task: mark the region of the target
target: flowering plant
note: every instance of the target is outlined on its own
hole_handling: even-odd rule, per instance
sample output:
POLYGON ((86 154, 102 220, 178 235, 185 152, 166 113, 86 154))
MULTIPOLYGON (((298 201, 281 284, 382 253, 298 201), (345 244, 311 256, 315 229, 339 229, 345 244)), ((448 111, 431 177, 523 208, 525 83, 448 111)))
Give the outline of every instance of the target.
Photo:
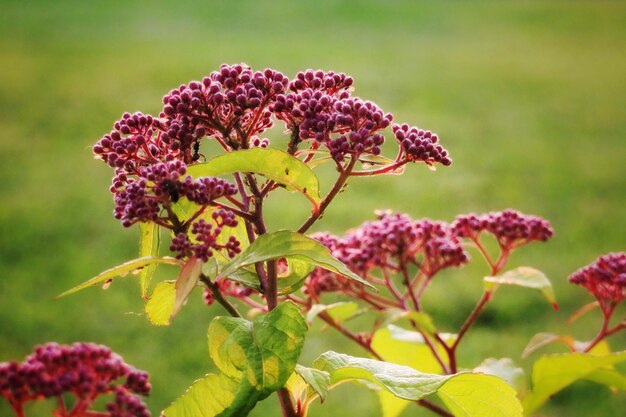
MULTIPOLYGON (((553 394, 580 378, 615 386, 625 377, 611 366, 626 359, 626 352, 611 353, 604 339, 626 327, 624 322, 611 326, 611 317, 626 294, 626 253, 609 254, 571 276, 571 282, 584 286, 598 299, 576 315, 600 307, 605 319, 598 335, 589 343, 576 342, 570 337, 538 334, 526 348, 526 355, 553 341, 565 341, 571 353, 542 356, 533 367, 532 390, 526 390, 523 372, 509 359, 489 359, 481 364, 458 364, 457 353, 466 335, 500 286, 509 285, 539 290, 557 308, 550 281, 539 270, 528 267, 505 270, 511 253, 530 243, 548 241, 554 232, 546 219, 512 210, 459 216, 450 223, 385 211, 376 212, 376 218, 338 237, 329 233, 307 234, 351 178, 402 173, 407 164, 420 163, 431 168, 450 165, 452 160, 434 132, 396 122, 376 104, 353 95, 353 78, 341 73, 306 70, 291 80, 276 70, 254 71, 244 65, 225 65, 208 76, 175 89, 163 97, 163 110, 158 116, 126 113, 93 148, 96 158, 113 167, 114 216, 126 227, 140 225, 140 257, 106 271, 63 294, 70 294, 91 286, 109 285, 114 278, 137 271, 148 319, 155 325, 169 325, 197 287, 204 287, 204 302, 223 306, 228 315, 214 318, 209 328, 209 351, 218 371, 201 378, 161 413, 166 417, 245 416, 260 402, 276 392, 284 417, 306 416, 310 406, 340 383, 355 381, 378 391, 384 417, 395 417, 412 402, 442 416, 530 416, 553 394), (472 249, 491 271, 484 281, 484 293, 461 327, 454 332, 443 332, 424 308, 421 298, 442 270, 469 263, 472 249), (320 319, 364 349, 365 358, 333 352, 322 353, 309 367, 298 364, 308 325, 320 319), (267 230, 265 203, 279 187, 305 196, 312 208, 297 230, 267 230), (322 197, 315 167, 331 163, 337 173, 328 193, 322 197), (277 123, 289 136, 284 150, 272 148, 265 132, 277 123), (164 263, 178 268, 177 279, 151 284, 156 268, 164 263), (364 313, 371 323, 367 331, 353 331, 348 320, 364 313), (383 144, 391 137, 394 158, 383 156, 383 144), (208 140, 223 153, 205 155, 208 140), (578 372, 561 372, 584 363, 578 372)), ((61 401, 58 417, 145 416, 148 411, 129 392, 145 394, 150 390, 144 374, 137 375, 104 348, 87 345, 68 347, 50 345, 37 349, 34 358, 50 350, 64 358, 43 376, 35 359, 0 366, 0 390, 21 417, 23 401, 73 392, 77 396, 76 408, 68 412, 61 401), (107 413, 87 411, 96 393, 116 393, 116 402, 106 406, 107 413), (73 351, 90 359, 74 371, 73 351), (128 382, 118 387, 112 381, 124 375, 128 382), (68 380, 66 369, 79 380, 68 380), (105 366, 97 361, 106 355, 105 366)))

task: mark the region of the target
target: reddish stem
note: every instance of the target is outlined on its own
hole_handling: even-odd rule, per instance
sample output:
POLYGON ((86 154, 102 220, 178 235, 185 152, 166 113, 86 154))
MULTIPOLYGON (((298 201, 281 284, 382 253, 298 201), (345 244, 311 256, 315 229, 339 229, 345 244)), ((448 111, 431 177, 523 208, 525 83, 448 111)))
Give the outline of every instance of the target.
POLYGON ((606 338, 626 328, 626 320, 622 321, 622 322, 611 329, 609 327, 610 321, 616 305, 612 305, 605 309, 602 309, 603 317, 603 321, 602 326, 599 332, 596 336, 587 346, 583 352, 588 352, 601 341, 606 338))
POLYGON ((405 260, 400 260, 400 266, 404 283, 407 289, 407 293, 411 300, 416 311, 420 311, 420 303, 413 290, 410 279, 407 266, 405 260))
POLYGON ((353 156, 346 167, 342 169, 334 185, 326 197, 321 202, 318 210, 315 210, 302 226, 298 229, 298 233, 305 233, 323 214, 325 210, 332 201, 341 190, 353 169, 356 162, 356 160, 353 156))
POLYGON ((401 167, 409 161, 405 160, 403 161, 398 161, 392 164, 390 164, 378 169, 366 171, 356 171, 349 174, 352 176, 371 176, 383 174, 390 172, 401 167))
POLYGON ((457 373, 456 358, 456 350, 459 344, 463 337, 473 324, 481 312, 485 305, 489 302, 492 297, 492 291, 485 291, 481 298, 468 317, 458 333, 457 337, 454 343, 449 350, 450 368, 451 373, 457 373))

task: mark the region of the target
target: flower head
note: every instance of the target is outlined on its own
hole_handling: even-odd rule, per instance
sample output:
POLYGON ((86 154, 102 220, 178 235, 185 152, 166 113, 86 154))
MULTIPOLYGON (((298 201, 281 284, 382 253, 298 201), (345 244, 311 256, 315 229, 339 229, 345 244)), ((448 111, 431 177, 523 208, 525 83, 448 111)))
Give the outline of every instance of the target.
POLYGON ((477 239, 481 233, 486 232, 492 234, 498 241, 501 247, 510 250, 523 245, 532 241, 541 241, 545 242, 551 238, 553 234, 553 230, 549 222, 541 217, 530 215, 526 215, 514 210, 508 209, 500 212, 491 212, 486 214, 480 215, 471 214, 458 216, 452 224, 452 229, 456 236, 463 238, 477 239))
POLYGON ((105 394, 115 394, 115 400, 106 406, 109 417, 150 417, 150 412, 137 395, 147 395, 151 389, 147 373, 135 369, 124 362, 122 358, 105 346, 88 343, 75 343, 71 345, 60 345, 56 343, 49 343, 35 348, 34 352, 21 363, 0 363, 0 394, 9 400, 13 406, 20 405, 29 400, 44 398, 59 397, 68 393, 72 394, 87 407, 91 406, 97 396, 105 394))
POLYGON ((610 253, 599 257, 592 263, 578 270, 569 277, 569 281, 574 284, 579 285, 587 289, 593 296, 597 298, 603 308, 612 308, 626 297, 626 252, 619 252, 615 253, 610 253))

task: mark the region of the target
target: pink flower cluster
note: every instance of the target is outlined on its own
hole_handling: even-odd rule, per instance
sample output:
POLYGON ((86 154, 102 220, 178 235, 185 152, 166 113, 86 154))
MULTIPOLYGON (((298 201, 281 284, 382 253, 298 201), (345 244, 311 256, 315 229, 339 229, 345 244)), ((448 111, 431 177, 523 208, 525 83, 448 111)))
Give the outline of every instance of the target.
POLYGON ((214 223, 210 223, 203 219, 199 220, 192 225, 191 233, 193 236, 193 242, 186 233, 179 233, 172 241, 170 250, 177 253, 177 258, 181 259, 187 257, 194 256, 207 262, 209 258, 213 256, 213 250, 224 250, 229 257, 233 257, 237 254, 241 252, 240 243, 234 236, 229 236, 228 240, 224 243, 220 243, 218 239, 220 236, 224 227, 235 227, 238 223, 233 213, 224 209, 215 210, 211 215, 214 223))
POLYGON ((180 179, 186 172, 186 165, 180 160, 161 162, 141 168, 138 176, 131 176, 121 172, 114 178, 112 187, 115 193, 115 205, 114 216, 122 221, 123 226, 128 227, 139 221, 144 222, 157 220, 161 211, 175 203, 182 197, 201 206, 209 205, 215 200, 222 197, 234 195, 237 191, 234 185, 219 178, 205 177, 195 180, 188 176, 184 179, 180 179))
POLYGON ((75 410, 57 410, 56 416, 63 417, 77 414, 73 412, 79 409, 84 413, 91 407, 98 396, 108 394, 115 394, 115 399, 106 405, 107 417, 150 417, 150 413, 145 405, 137 395, 148 395, 151 389, 147 373, 135 369, 124 362, 122 358, 105 346, 88 343, 76 343, 70 346, 49 343, 35 348, 34 352, 21 363, 14 362, 0 363, 0 394, 8 400, 14 410, 22 410, 24 403, 28 401, 62 396, 71 393, 76 399, 75 410))
MULTIPOLYGON (((254 71, 245 65, 222 65, 219 70, 211 73, 200 81, 193 81, 172 90, 163 97, 163 107, 158 117, 140 113, 124 113, 121 119, 115 122, 112 131, 101 138, 92 148, 95 156, 116 170, 111 190, 115 203, 114 215, 126 228, 138 222, 154 222, 175 232, 172 248, 181 256, 192 253, 204 260, 211 251, 216 232, 204 223, 188 224, 180 222, 172 208, 182 197, 197 204, 201 210, 223 197, 235 203, 236 187, 224 180, 212 177, 197 178, 185 177, 187 166, 198 162, 202 155, 200 151, 201 141, 208 138, 216 140, 225 152, 253 148, 267 148, 270 142, 261 135, 273 125, 276 119, 283 121, 291 132, 291 140, 287 150, 297 155, 299 145, 305 140, 308 148, 303 150, 306 162, 314 155, 308 151, 324 147, 340 166, 348 159, 356 161, 363 155, 379 155, 393 117, 374 103, 352 95, 353 79, 342 73, 309 70, 298 73, 292 81, 277 70, 254 71), (192 243, 186 234, 190 231, 203 241, 192 243)), ((450 165, 451 160, 435 134, 405 124, 392 127, 400 150, 395 162, 399 165, 409 162, 450 165)), ((229 254, 237 253, 237 241, 225 245, 229 254)), ((361 254, 347 257, 358 263, 358 256, 365 256, 365 249, 361 249, 361 254)), ((448 249, 442 247, 441 257, 448 249)))
MULTIPOLYGON (((312 236, 330 249, 331 254, 343 262, 354 272, 367 279, 374 270, 385 270, 396 272, 404 265, 416 264, 426 276, 431 278, 441 270, 450 267, 457 267, 469 261, 467 254, 447 223, 428 219, 414 220, 404 214, 388 212, 381 212, 377 220, 366 222, 357 228, 350 231, 341 238, 328 233, 317 233, 312 236)), ((352 282, 318 267, 311 275, 305 285, 305 292, 317 294, 345 290, 350 288, 352 282)))
MULTIPOLYGON (((340 73, 308 70, 297 74, 296 79, 289 84, 290 93, 278 95, 272 109, 276 117, 284 121, 289 129, 297 133, 300 141, 313 140, 312 148, 316 149, 321 145, 325 146, 336 161, 340 162, 349 155, 356 159, 363 154, 379 155, 384 141, 383 131, 390 126, 393 117, 390 113, 386 113, 374 103, 351 95, 352 78, 340 73)), ((437 136, 415 128, 408 129, 408 125, 394 126, 394 133, 408 161, 421 161, 449 165, 451 161, 446 150, 437 143, 437 136)))
POLYGON ((460 238, 469 238, 476 241, 483 232, 492 234, 497 240, 501 248, 508 250, 516 248, 532 241, 540 241, 544 242, 550 239, 553 234, 553 230, 549 222, 541 217, 530 215, 526 215, 514 210, 509 209, 499 212, 492 212, 480 215, 472 214, 458 216, 452 224, 453 233, 460 238))
POLYGON ((610 253, 599 257, 592 263, 578 270, 569 277, 569 281, 574 284, 579 285, 587 289, 601 304, 605 308, 612 308, 626 297, 626 252, 618 252, 616 253, 610 253))
POLYGON ((166 129, 162 139, 172 148, 180 151, 185 161, 189 163, 194 159, 191 150, 192 144, 205 136, 215 137, 231 149, 250 148, 250 139, 266 130, 272 126, 271 113, 268 109, 277 95, 285 92, 289 80, 280 72, 270 69, 255 72, 242 65, 222 65, 219 71, 214 72, 200 82, 195 81, 173 90, 163 98, 164 107, 160 116, 165 119, 166 129))

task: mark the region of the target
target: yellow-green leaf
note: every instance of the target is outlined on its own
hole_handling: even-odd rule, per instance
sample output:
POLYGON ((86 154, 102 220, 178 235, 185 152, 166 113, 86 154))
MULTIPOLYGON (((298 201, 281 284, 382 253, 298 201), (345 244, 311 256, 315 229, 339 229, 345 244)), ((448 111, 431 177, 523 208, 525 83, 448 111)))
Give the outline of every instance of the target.
POLYGON ((243 150, 232 152, 213 158, 205 163, 195 164, 188 167, 188 173, 193 177, 219 176, 239 172, 248 172, 261 175, 284 186, 289 190, 303 193, 317 209, 321 200, 319 193, 319 181, 314 172, 305 163, 283 151, 272 149, 254 148, 256 149, 243 150))
POLYGON ((134 273, 139 271, 143 268, 152 264, 167 264, 180 266, 181 262, 174 258, 170 257, 156 257, 149 256, 129 261, 110 269, 106 270, 85 282, 57 296, 58 298, 72 294, 89 287, 105 283, 117 277, 121 277, 125 276, 129 273, 134 273))
MULTIPOLYGON (((394 325, 388 325, 379 329, 374 333, 371 344, 372 348, 387 361, 395 364, 407 366, 422 372, 438 374, 443 372, 441 366, 425 342, 423 337, 420 333, 403 329, 394 325)), ((383 417, 397 417, 410 403, 395 396, 384 390, 379 390, 377 394, 381 405, 383 417)), ((440 334, 447 344, 454 343, 455 336, 450 334, 440 334)), ((443 347, 438 346, 438 354, 447 365, 447 356, 443 347)))
POLYGON ((307 330, 305 321, 296 305, 290 302, 283 302, 271 312, 257 316, 251 321, 239 318, 217 317, 212 321, 208 332, 210 356, 219 370, 218 374, 209 375, 198 381, 182 396, 163 412, 164 417, 244 417, 254 408, 255 404, 284 386, 293 373, 304 342, 304 336, 307 330))
POLYGON ((544 355, 534 364, 531 377, 532 385, 532 391, 523 399, 524 409, 527 415, 531 414, 542 406, 548 398, 574 382, 594 375, 597 370, 610 367, 626 360, 626 351, 600 355, 585 353, 575 353, 544 355))
POLYGON ((145 308, 146 315, 152 324, 157 325, 164 325, 166 326, 170 324, 170 319, 173 310, 176 291, 175 288, 175 282, 171 281, 164 281, 157 284, 152 294, 146 303, 145 308))
POLYGON ((330 305, 316 304, 312 306, 307 314, 307 321, 310 325, 316 316, 325 311, 334 320, 339 323, 344 321, 357 315, 362 311, 357 303, 353 302, 338 302, 330 305))
POLYGON ((438 390, 437 394, 455 417, 522 417, 523 411, 515 390, 503 380, 495 376, 476 373, 460 373, 451 378, 438 390))
MULTIPOLYGON (((160 236, 159 234, 160 226, 153 222, 143 222, 139 224, 140 233, 139 254, 140 257, 150 256, 154 257, 158 257, 159 253, 160 236)), ((140 285, 142 297, 147 298, 148 289, 152 278, 159 264, 155 263, 147 266, 142 269, 140 273, 140 285)))
POLYGON ((316 240, 295 232, 284 230, 259 236, 252 244, 230 262, 224 266, 221 272, 222 276, 228 277, 241 268, 259 262, 275 259, 294 257, 306 260, 332 272, 334 272, 374 289, 372 285, 356 274, 351 271, 340 261, 332 256, 329 249, 316 240))
POLYGON ((456 417, 522 417, 522 408, 514 390, 503 380, 495 376, 473 373, 462 373, 450 375, 442 375, 423 373, 409 367, 370 359, 359 358, 327 351, 314 362, 314 367, 329 373, 331 387, 350 381, 360 382, 369 387, 377 386, 400 398, 410 401, 416 401, 434 394, 438 395, 456 417))
POLYGON ((526 392, 527 386, 525 373, 523 369, 516 366, 511 358, 503 358, 499 359, 489 358, 483 361, 479 366, 473 369, 473 372, 496 376, 504 380, 515 389, 521 399, 526 392))
POLYGON ((540 271, 530 267, 520 267, 498 276, 488 276, 484 278, 485 286, 488 290, 498 285, 513 285, 528 288, 540 290, 544 296, 552 305, 555 309, 558 309, 558 305, 554 296, 551 281, 540 271))

